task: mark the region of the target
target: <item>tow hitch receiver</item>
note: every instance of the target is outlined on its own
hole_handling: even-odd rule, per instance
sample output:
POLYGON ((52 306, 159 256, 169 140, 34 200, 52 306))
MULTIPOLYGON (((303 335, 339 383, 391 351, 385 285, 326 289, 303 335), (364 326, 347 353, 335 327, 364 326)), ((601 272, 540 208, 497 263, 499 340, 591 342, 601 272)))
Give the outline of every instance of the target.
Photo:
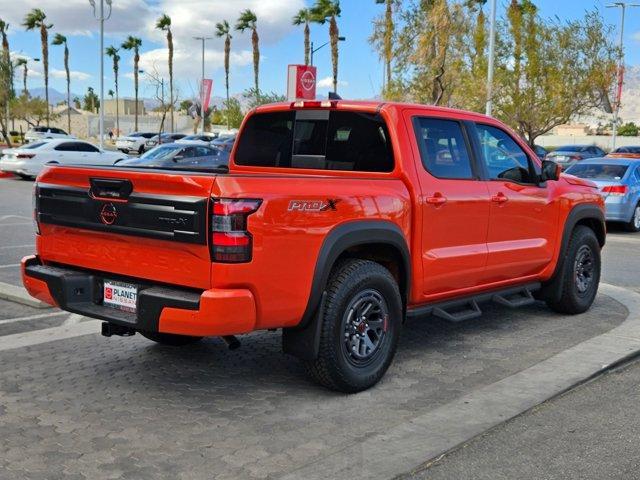
POLYGON ((110 337, 114 335, 121 336, 131 336, 135 335, 136 331, 135 329, 114 324, 107 322, 103 322, 101 326, 101 331, 102 335, 106 337, 110 337))

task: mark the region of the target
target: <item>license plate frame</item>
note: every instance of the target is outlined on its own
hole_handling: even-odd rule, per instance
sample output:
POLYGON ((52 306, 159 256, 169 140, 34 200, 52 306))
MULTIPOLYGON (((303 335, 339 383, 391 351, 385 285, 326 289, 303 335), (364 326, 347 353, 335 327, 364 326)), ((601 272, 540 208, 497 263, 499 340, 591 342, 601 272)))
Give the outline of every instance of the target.
POLYGON ((103 306, 124 312, 136 314, 137 309, 137 297, 139 292, 139 288, 137 285, 116 280, 104 279, 103 284, 103 306))

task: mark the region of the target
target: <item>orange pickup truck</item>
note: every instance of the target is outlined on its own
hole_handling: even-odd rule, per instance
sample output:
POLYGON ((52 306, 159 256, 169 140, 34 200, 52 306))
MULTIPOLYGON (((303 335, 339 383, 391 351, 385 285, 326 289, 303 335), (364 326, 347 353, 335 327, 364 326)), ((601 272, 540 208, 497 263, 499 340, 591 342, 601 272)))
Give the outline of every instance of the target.
POLYGON ((495 119, 473 113, 421 105, 337 100, 274 104, 255 108, 244 120, 227 169, 209 170, 182 167, 178 158, 171 167, 150 164, 111 167, 51 166, 40 175, 35 186, 36 255, 23 259, 23 283, 32 296, 68 311, 103 320, 104 336, 140 334, 159 343, 184 346, 208 336, 222 336, 232 346, 239 346, 235 335, 263 329, 283 329, 283 351, 301 358, 319 383, 336 390, 353 393, 372 386, 382 377, 392 361, 404 319, 427 319, 433 315, 456 323, 481 316, 480 304, 488 300, 514 307, 544 299, 553 310, 580 314, 592 305, 600 278, 600 252, 605 242, 604 202, 592 183, 562 173, 554 162, 540 162, 534 152, 513 132, 495 119))

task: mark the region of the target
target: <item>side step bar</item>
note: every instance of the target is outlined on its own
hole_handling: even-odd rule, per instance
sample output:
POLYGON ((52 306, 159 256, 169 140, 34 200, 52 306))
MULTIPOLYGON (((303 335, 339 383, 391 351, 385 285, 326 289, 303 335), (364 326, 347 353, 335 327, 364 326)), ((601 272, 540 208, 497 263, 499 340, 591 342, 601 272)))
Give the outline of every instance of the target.
POLYGON ((423 318, 433 316, 452 322, 460 322, 477 318, 481 316, 482 312, 478 304, 485 302, 492 301, 498 304, 512 308, 515 308, 529 305, 535 302, 533 292, 541 288, 541 283, 533 283, 525 285, 487 292, 452 300, 444 301, 417 307, 411 308, 407 310, 407 319, 423 318))

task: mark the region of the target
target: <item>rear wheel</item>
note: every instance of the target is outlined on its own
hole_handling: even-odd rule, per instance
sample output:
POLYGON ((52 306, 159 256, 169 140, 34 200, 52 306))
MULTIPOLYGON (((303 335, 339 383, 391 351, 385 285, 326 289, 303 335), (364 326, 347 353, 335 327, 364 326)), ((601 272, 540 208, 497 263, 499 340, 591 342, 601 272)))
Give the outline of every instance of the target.
POLYGON ((171 334, 155 332, 151 332, 139 331, 140 334, 146 338, 155 342, 163 345, 174 346, 184 346, 192 344, 202 340, 203 337, 190 336, 171 334))
POLYGON ((352 393, 364 390, 374 385, 382 378, 394 357, 398 341, 402 319, 402 302, 398 286, 390 272, 379 264, 366 260, 354 259, 342 263, 335 268, 328 283, 320 336, 320 346, 318 358, 306 363, 307 370, 317 382, 330 389, 348 393, 352 393))
POLYGON ((572 233, 566 255, 563 262, 562 279, 560 283, 561 291, 558 300, 547 300, 548 305, 554 310, 561 313, 574 314, 582 313, 589 309, 593 302, 597 293, 600 277, 601 268, 600 247, 594 231, 585 226, 578 225, 572 233))
POLYGON ((627 231, 634 232, 640 232, 640 201, 634 209, 634 213, 630 221, 624 225, 627 231))

